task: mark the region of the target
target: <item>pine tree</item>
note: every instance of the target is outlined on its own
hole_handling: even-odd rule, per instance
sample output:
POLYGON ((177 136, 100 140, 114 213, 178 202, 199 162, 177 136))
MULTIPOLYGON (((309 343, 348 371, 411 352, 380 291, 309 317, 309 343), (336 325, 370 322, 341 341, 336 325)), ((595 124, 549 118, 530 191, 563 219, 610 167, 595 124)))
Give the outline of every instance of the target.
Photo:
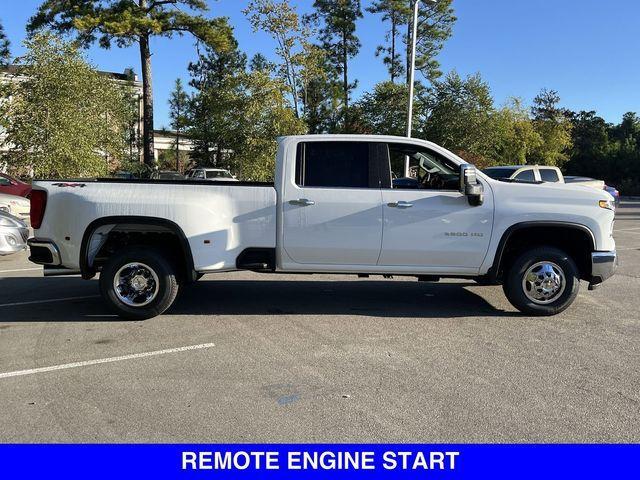
POLYGON ((0 66, 7 66, 10 62, 10 43, 5 33, 3 25, 0 22, 0 66))
POLYGON ((375 14, 381 14, 383 22, 390 22, 390 28, 386 35, 387 45, 379 45, 376 51, 376 56, 384 55, 383 60, 388 69, 391 82, 395 82, 395 79, 401 76, 405 71, 398 43, 398 38, 401 26, 406 24, 410 15, 410 9, 408 3, 404 0, 376 0, 366 11, 375 14))
POLYGON ((169 101, 170 110, 169 114, 171 121, 171 128, 176 132, 175 153, 176 171, 181 172, 180 157, 180 145, 181 137, 185 129, 188 125, 188 110, 189 98, 183 87, 182 81, 179 77, 176 81, 174 89, 170 96, 169 101))
MULTIPOLYGON (((440 65, 436 58, 443 47, 445 41, 452 35, 453 27, 457 19, 451 6, 453 0, 439 0, 432 2, 422 2, 419 9, 418 30, 416 50, 416 69, 431 83, 441 77, 440 65)), ((405 40, 407 49, 406 56, 406 62, 407 84, 409 81, 411 40, 412 34, 411 17, 410 13, 407 17, 407 34, 405 40)), ((406 5, 410 10, 411 0, 403 0, 406 5)))
POLYGON ((322 49, 326 52, 328 63, 331 69, 330 76, 341 85, 342 101, 343 131, 350 131, 349 108, 351 92, 357 87, 357 81, 350 80, 349 73, 349 61, 358 54, 361 44, 356 34, 356 21, 363 16, 362 13, 360 0, 315 0, 314 5, 315 12, 309 17, 319 26, 319 35, 322 49))
POLYGON ((202 166, 223 166, 225 152, 236 150, 242 134, 238 119, 243 115, 239 112, 242 107, 242 77, 245 72, 247 60, 246 55, 239 51, 237 41, 231 37, 227 50, 206 49, 199 57, 197 62, 190 64, 189 69, 191 77, 190 85, 196 90, 192 98, 190 108, 190 135, 194 142, 193 158, 202 166))

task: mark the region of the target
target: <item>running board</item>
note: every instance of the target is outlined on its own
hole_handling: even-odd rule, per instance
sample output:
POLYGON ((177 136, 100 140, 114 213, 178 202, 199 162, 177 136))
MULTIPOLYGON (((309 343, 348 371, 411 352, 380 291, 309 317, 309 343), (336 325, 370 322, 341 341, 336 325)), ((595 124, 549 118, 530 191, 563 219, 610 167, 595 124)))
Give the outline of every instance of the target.
POLYGON ((58 267, 44 266, 44 277, 63 276, 67 276, 80 275, 82 271, 69 269, 62 267, 58 267))

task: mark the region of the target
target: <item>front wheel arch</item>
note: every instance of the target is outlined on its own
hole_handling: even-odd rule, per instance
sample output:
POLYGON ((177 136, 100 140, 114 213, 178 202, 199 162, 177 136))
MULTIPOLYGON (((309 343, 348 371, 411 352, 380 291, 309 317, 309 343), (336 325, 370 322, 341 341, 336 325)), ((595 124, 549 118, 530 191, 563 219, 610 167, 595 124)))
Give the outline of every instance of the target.
POLYGON ((557 248, 564 251, 572 257, 579 270, 581 279, 588 281, 591 277, 591 268, 590 255, 595 249, 595 238, 592 231, 584 225, 575 223, 561 222, 531 221, 514 224, 504 232, 498 244, 492 265, 489 270, 487 275, 492 283, 502 283, 506 272, 518 256, 529 249, 545 246, 557 248))

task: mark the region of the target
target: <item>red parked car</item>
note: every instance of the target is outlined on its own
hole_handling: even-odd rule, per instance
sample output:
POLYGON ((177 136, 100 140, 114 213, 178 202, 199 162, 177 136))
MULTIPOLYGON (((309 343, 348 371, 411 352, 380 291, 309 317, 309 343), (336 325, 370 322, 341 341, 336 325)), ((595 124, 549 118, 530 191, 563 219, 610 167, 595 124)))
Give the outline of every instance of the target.
POLYGON ((30 185, 19 180, 4 173, 0 173, 0 193, 25 197, 29 197, 32 189, 30 185))

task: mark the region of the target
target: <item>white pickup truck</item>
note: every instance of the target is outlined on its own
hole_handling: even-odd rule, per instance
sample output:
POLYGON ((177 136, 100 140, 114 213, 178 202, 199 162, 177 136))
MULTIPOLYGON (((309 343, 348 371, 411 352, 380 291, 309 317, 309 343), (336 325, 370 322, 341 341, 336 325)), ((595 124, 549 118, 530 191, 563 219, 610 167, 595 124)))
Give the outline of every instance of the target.
POLYGON ((159 315, 171 306, 180 288, 196 281, 202 274, 240 270, 261 272, 330 273, 413 276, 423 281, 437 281, 441 278, 471 278, 482 284, 502 284, 507 298, 519 311, 536 315, 554 315, 566 309, 576 298, 581 279, 594 288, 614 273, 617 261, 613 236, 614 206, 610 196, 590 188, 556 184, 522 184, 493 180, 442 147, 417 139, 377 136, 322 135, 279 138, 274 184, 199 181, 119 180, 35 181, 32 196, 31 220, 36 234, 30 241, 31 261, 45 266, 45 275, 81 274, 87 280, 100 273, 100 290, 107 304, 123 318, 144 319, 159 315), (400 178, 406 159, 418 178, 400 178))

